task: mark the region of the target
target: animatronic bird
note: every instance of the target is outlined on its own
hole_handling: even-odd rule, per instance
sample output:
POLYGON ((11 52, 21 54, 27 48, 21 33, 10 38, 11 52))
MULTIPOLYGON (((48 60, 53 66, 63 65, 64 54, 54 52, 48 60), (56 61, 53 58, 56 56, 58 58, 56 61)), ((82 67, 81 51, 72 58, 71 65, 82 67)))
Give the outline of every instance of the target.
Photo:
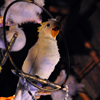
MULTIPOLYGON (((26 58, 23 64, 22 69, 24 72, 32 75, 36 75, 43 79, 48 79, 51 74, 53 71, 60 58, 59 51, 58 53, 58 48, 56 38, 57 34, 58 35, 60 27, 60 23, 55 20, 56 19, 52 19, 48 21, 41 24, 42 25, 38 28, 39 30, 38 29, 39 35, 39 37, 35 45, 30 49, 26 58)), ((15 100, 32 100, 32 97, 29 95, 27 90, 25 86, 24 87, 24 82, 23 78, 20 78, 19 81, 16 92, 15 96, 15 100)), ((28 87, 29 87, 31 92, 33 95, 34 97, 36 90, 37 92, 37 88, 33 86, 27 82, 28 87)))
MULTIPOLYGON (((6 23, 9 25, 13 24, 14 23, 20 24, 31 21, 32 23, 32 21, 38 23, 39 23, 43 20, 40 19, 40 15, 42 11, 42 9, 38 6, 34 4, 26 2, 22 2, 25 1, 31 1, 29 0, 23 0, 20 2, 18 2, 12 5, 9 9, 7 13, 6 19, 6 23)), ((0 15, 3 16, 5 11, 5 10, 10 3, 14 1, 17 1, 15 0, 5 0, 5 4, 1 7, 0 15)), ((44 6, 44 0, 34 0, 34 2, 40 5, 40 6, 44 6)), ((2 20, 2 16, 0 19, 2 20)))

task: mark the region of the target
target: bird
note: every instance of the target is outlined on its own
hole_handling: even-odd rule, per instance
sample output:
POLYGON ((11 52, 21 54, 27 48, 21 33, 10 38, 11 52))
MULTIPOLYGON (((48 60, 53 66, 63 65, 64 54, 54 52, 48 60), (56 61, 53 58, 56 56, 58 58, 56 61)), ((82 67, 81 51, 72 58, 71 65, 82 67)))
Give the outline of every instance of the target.
MULTIPOLYGON (((22 1, 14 3, 9 9, 6 16, 6 25, 7 23, 10 27, 12 24, 20 24, 21 25, 23 23, 32 22, 37 23, 41 23, 42 21, 41 17, 40 19, 40 15, 42 11, 42 9, 38 6, 35 4, 41 5, 39 6, 43 7, 45 4, 44 5, 44 0, 35 0, 33 1, 37 4, 32 3, 28 2, 28 1, 31 1, 29 0, 22 0, 22 1), (26 3, 25 1, 26 1, 27 1, 26 3)), ((1 15, 0 19, 2 20, 2 18, 4 15, 5 11, 9 4, 13 2, 13 1, 17 1, 15 0, 5 0, 5 3, 2 7, 1 5, 0 11, 0 15, 1 15)))
MULTIPOLYGON (((38 27, 38 31, 39 33, 37 42, 29 49, 28 54, 22 66, 22 71, 26 73, 31 75, 35 75, 43 79, 48 79, 52 72, 54 71, 55 67, 59 61, 60 59, 59 49, 58 49, 56 37, 58 34, 61 26, 59 22, 55 19, 49 19, 48 21, 41 23, 41 25, 42 26, 38 27)), ((15 100, 32 100, 32 97, 29 95, 24 83, 25 83, 23 78, 21 77, 20 76, 16 91, 15 96, 15 100)), ((33 97, 38 89, 26 81, 27 84, 30 90, 33 95, 33 97)), ((41 86, 41 84, 37 84, 40 86, 41 86)))

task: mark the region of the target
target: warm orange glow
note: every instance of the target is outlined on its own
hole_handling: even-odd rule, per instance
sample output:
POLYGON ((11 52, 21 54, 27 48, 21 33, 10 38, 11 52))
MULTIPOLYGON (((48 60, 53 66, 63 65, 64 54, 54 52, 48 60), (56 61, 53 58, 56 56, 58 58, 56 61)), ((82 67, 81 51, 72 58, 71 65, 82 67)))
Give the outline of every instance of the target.
POLYGON ((0 16, 0 23, 3 23, 3 18, 4 17, 0 16))
POLYGON ((50 5, 49 10, 53 12, 57 12, 60 11, 56 8, 52 6, 51 7, 50 5))
POLYGON ((82 100, 90 100, 89 97, 82 93, 79 93, 79 94, 82 98, 82 100))
POLYGON ((15 98, 14 94, 13 96, 7 97, 0 97, 0 100, 14 100, 14 96, 15 98))
POLYGON ((69 14, 70 13, 70 9, 66 8, 63 8, 50 6, 49 9, 51 12, 59 13, 64 14, 69 14))

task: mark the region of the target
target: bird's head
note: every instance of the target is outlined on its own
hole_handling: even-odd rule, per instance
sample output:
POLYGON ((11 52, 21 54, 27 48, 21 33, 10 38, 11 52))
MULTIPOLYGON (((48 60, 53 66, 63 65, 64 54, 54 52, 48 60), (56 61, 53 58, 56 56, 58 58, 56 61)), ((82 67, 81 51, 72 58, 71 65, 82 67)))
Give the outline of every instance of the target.
POLYGON ((59 23, 56 19, 50 19, 49 21, 41 23, 41 25, 42 26, 38 27, 39 37, 43 35, 49 37, 55 38, 58 34, 61 27, 60 21, 59 23))

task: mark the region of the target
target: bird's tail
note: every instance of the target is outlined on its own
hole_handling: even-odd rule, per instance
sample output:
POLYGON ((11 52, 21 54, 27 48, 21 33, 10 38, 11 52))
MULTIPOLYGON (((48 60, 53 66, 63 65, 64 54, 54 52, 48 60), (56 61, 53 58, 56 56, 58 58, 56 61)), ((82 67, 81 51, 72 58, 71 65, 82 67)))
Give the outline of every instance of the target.
POLYGON ((38 89, 27 82, 25 84, 24 81, 22 78, 20 78, 18 83, 15 95, 15 99, 13 100, 33 100, 32 97, 33 96, 35 96, 35 93, 38 89), (29 90, 30 92, 32 95, 29 94, 29 90))

